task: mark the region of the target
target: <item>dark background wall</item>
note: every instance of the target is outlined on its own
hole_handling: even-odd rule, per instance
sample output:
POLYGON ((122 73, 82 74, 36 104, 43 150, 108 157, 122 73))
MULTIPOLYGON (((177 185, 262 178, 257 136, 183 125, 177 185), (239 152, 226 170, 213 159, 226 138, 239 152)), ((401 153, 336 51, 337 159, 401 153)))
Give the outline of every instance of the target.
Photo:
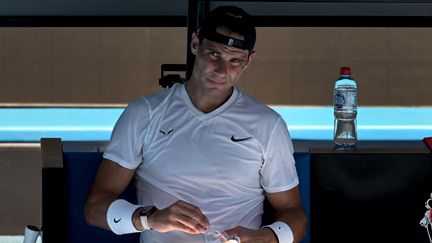
POLYGON ((74 1, 60 0, 42 0, 38 1, 24 0, 2 0, 0 11, 0 16, 45 16, 49 15, 60 16, 79 16, 88 15, 92 16, 111 15, 186 15, 188 0, 173 0, 151 1, 144 1, 134 0, 123 2, 112 0, 78 0, 74 1))

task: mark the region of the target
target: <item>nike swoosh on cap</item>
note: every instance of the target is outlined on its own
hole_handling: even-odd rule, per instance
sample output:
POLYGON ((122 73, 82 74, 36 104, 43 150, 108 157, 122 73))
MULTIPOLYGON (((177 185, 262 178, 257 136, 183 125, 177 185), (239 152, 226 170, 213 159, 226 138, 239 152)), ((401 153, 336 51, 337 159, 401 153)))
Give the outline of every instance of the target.
POLYGON ((253 137, 241 138, 235 138, 234 134, 231 138, 231 141, 235 142, 239 142, 248 140, 252 138, 253 137))
POLYGON ((113 219, 114 223, 117 223, 121 221, 121 217, 120 219, 113 218, 115 219, 113 219))

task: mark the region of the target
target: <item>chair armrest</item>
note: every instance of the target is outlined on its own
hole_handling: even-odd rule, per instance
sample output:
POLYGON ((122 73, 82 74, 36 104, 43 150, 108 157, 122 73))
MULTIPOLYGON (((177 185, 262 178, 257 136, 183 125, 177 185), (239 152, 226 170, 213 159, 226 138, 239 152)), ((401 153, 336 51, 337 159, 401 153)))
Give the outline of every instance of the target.
POLYGON ((42 138, 41 141, 41 148, 42 164, 42 168, 63 168, 63 161, 62 142, 60 138, 42 138))

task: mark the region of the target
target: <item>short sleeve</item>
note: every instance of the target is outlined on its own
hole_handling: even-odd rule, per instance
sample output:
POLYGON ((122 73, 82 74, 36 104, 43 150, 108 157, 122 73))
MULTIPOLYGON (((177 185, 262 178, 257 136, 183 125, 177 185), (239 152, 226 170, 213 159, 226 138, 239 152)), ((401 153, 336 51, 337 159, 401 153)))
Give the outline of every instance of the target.
POLYGON ((260 172, 261 174, 261 185, 265 191, 271 193, 285 191, 295 187, 299 183, 293 155, 294 151, 291 139, 285 122, 279 117, 270 134, 270 137, 264 151, 264 163, 260 172))
POLYGON ((104 158, 111 160, 123 167, 129 169, 136 169, 143 160, 143 148, 146 132, 150 119, 150 107, 144 97, 129 104, 123 112, 116 123, 112 132, 110 141, 103 155, 104 158))

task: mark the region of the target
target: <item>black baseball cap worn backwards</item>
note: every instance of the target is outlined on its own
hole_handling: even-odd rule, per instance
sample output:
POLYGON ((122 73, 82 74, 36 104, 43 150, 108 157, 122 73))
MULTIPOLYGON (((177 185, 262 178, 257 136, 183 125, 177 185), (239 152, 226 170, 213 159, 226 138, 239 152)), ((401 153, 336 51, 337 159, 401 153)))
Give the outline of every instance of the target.
POLYGON ((234 6, 220 6, 211 11, 207 17, 205 18, 202 26, 198 31, 198 36, 201 38, 205 38, 211 41, 217 42, 229 46, 239 48, 245 50, 252 51, 256 41, 256 33, 255 26, 249 14, 242 9, 234 6), (223 35, 215 31, 219 27, 224 27, 243 36, 244 40, 239 39, 223 35))

